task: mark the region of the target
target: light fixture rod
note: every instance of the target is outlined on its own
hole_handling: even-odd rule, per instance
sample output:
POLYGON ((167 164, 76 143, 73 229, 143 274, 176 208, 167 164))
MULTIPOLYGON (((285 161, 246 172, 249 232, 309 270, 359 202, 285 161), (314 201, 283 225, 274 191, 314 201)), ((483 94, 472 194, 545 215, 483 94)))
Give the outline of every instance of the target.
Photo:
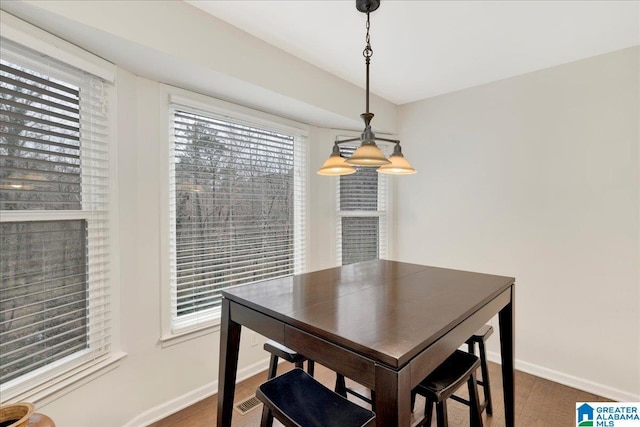
POLYGON ((366 113, 369 113, 369 69, 370 59, 368 56, 366 59, 366 113))
POLYGON ((370 76, 369 72, 370 66, 370 60, 373 53, 370 42, 370 13, 367 9, 366 16, 367 14, 366 27, 366 43, 365 48, 363 51, 363 56, 365 57, 366 69, 366 114, 369 114, 369 84, 370 76))
POLYGON ((378 140, 383 141, 391 143, 398 144, 400 143, 400 140, 395 140, 389 139, 378 137, 375 138, 378 140))
POLYGON ((359 136, 358 138, 354 138, 343 140, 335 141, 335 144, 341 144, 351 142, 360 141, 361 139, 359 136))

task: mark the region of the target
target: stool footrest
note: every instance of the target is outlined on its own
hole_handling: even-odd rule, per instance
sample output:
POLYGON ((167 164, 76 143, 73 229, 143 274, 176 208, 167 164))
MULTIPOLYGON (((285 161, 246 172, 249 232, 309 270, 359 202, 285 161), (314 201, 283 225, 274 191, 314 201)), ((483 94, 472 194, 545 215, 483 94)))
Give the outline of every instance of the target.
POLYGON ((450 397, 451 399, 464 404, 469 405, 471 405, 470 404, 469 400, 463 398, 456 395, 451 395, 450 397))
POLYGON ((346 388, 346 393, 350 394, 362 400, 367 403, 372 404, 372 399, 350 388, 346 388))

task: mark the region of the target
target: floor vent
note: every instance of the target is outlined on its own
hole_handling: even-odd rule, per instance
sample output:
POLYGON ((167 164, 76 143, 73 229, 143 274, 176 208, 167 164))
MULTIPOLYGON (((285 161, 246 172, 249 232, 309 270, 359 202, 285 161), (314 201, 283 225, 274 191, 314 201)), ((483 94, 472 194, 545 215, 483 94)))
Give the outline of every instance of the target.
POLYGON ((256 408, 262 403, 256 396, 252 396, 242 401, 235 405, 235 409, 242 415, 244 415, 256 408))

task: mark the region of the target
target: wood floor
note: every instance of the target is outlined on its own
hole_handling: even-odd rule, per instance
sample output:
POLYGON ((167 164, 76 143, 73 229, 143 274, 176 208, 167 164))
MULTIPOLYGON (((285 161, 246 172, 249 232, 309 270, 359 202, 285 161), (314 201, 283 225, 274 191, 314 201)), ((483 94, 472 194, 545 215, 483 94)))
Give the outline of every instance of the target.
MULTIPOLYGON (((607 401, 607 399, 521 372, 516 371, 515 381, 516 427, 563 427, 575 425, 575 403, 579 401, 607 401)), ((215 427, 217 408, 217 395, 214 395, 149 426, 150 427, 215 427)), ((501 376, 498 364, 490 364, 490 376, 494 410, 493 416, 489 417, 483 413, 484 425, 490 427, 505 427, 503 408, 501 376)), ((468 407, 455 401, 448 400, 449 427, 469 426, 468 407)), ((266 380, 266 371, 238 384, 236 388, 235 404, 253 395, 258 385, 266 380)), ((261 406, 260 405, 243 416, 234 409, 232 426, 237 427, 260 426, 261 406)), ((333 389, 335 374, 331 371, 316 364, 315 377, 324 384, 333 389)), ((419 396, 414 414, 414 421, 423 415, 424 401, 419 396)), ((284 363, 279 365, 279 373, 291 368, 290 364, 284 363)), ((363 387, 348 382, 348 386, 366 392, 363 387)), ((466 387, 462 387, 460 394, 464 397, 466 387)), ((350 400, 361 403, 357 399, 350 396, 350 400)), ((436 425, 434 415, 433 426, 436 425)), ((275 421, 274 425, 281 425, 275 421)))

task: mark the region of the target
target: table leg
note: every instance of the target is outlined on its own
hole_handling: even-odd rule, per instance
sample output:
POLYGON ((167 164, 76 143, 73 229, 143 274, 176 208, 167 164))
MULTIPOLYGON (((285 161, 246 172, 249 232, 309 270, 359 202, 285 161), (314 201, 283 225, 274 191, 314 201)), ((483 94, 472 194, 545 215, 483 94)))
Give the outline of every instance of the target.
POLYGON ((513 285, 511 288, 511 301, 499 313, 500 345, 501 349, 502 373, 503 388, 504 394, 505 421, 507 427, 515 427, 514 370, 514 300, 515 298, 513 285))
POLYGON ((411 394, 409 369, 405 368, 399 371, 395 371, 380 365, 376 365, 375 370, 375 388, 374 392, 376 413, 376 427, 388 427, 392 426, 403 427, 408 427, 411 423, 411 417, 410 398, 411 394))
POLYGON ((241 329, 241 325, 231 320, 230 315, 230 301, 224 298, 222 300, 222 308, 220 334, 220 352, 218 380, 217 427, 230 427, 231 423, 238 359, 241 329))

